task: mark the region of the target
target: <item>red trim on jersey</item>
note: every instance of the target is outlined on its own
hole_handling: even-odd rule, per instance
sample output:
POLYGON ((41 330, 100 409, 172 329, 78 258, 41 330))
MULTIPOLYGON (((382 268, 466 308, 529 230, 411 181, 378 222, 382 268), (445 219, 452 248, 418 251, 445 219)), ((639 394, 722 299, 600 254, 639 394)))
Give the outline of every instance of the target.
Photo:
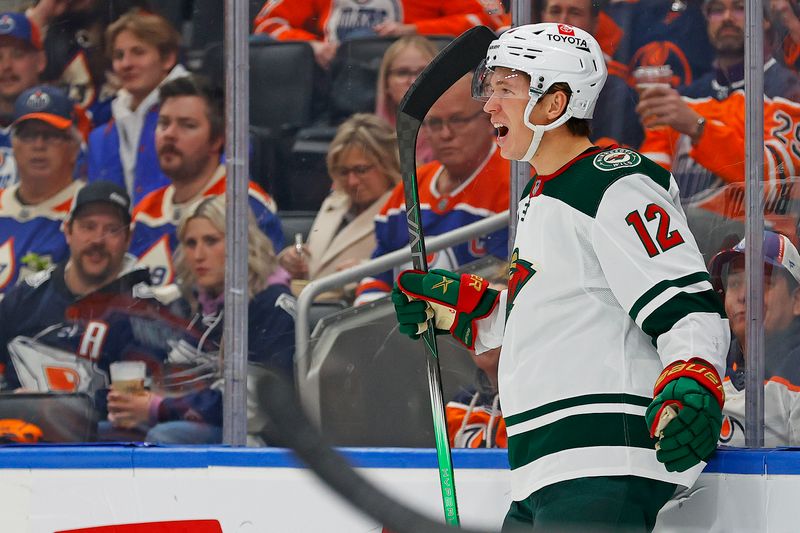
POLYGON ((68 213, 70 212, 74 198, 72 197, 58 205, 52 209, 57 212, 68 213))
POLYGON ((593 147, 575 157, 560 168, 560 169, 553 173, 548 175, 537 175, 536 177, 543 182, 553 179, 566 171, 575 163, 587 157, 593 156, 603 151, 610 149, 618 148, 618 145, 614 144, 604 147, 593 147))

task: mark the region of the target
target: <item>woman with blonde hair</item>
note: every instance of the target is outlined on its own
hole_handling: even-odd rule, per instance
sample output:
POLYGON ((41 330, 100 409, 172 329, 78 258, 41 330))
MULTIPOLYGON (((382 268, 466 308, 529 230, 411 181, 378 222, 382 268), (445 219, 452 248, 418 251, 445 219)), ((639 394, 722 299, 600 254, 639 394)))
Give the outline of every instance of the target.
MULTIPOLYGON (((109 411, 115 411, 114 420, 124 420, 122 427, 138 427, 146 432, 146 441, 166 443, 213 443, 221 441, 222 415, 222 339, 224 314, 225 248, 225 196, 210 196, 195 204, 182 217, 176 230, 180 246, 174 254, 181 299, 172 305, 173 312, 189 317, 189 326, 183 338, 172 341, 162 381, 146 396, 124 395, 112 405, 110 396, 109 411)), ((254 217, 250 213, 248 225, 248 295, 250 300, 248 310, 248 361, 274 370, 291 380, 293 376, 294 332, 294 300, 285 284, 276 282, 277 261, 270 241, 259 229, 254 217)), ((248 422, 255 420, 256 413, 248 413, 248 422)))
MULTIPOLYGON (((409 35, 399 39, 390 46, 384 54, 378 75, 376 94, 376 114, 388 122, 392 127, 396 127, 396 118, 398 107, 404 95, 422 71, 438 53, 436 46, 428 39, 419 35, 409 35)), ((421 130, 417 142, 417 165, 429 162, 433 159, 433 155, 423 130, 421 130)))
MULTIPOLYGON (((327 168, 333 182, 333 191, 324 201, 315 219, 302 253, 294 246, 286 247, 279 256, 280 264, 296 279, 315 279, 355 265, 369 258, 375 247, 373 219, 401 178, 395 130, 385 121, 372 114, 361 113, 354 115, 340 125, 327 153, 327 168)), ((347 290, 342 296, 352 298, 347 290)))

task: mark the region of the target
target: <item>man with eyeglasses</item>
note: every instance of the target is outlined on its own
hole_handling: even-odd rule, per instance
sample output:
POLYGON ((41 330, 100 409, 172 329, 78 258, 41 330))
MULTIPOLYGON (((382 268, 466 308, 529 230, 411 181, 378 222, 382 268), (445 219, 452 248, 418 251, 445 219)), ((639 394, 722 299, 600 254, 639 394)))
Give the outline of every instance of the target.
POLYGON ((80 138, 73 121, 73 104, 61 90, 48 86, 37 86, 22 93, 17 99, 12 127, 12 145, 19 173, 19 182, 0 191, 0 293, 7 291, 20 279, 33 272, 44 269, 66 257, 68 249, 60 226, 69 211, 72 199, 83 182, 73 180, 73 170, 80 150, 80 138))
MULTIPOLYGON (((423 123, 435 160, 418 168, 417 175, 424 232, 426 236, 440 235, 501 212, 508 208, 510 167, 508 161, 502 158, 494 142, 494 129, 478 101, 472 99, 470 90, 472 75, 468 75, 456 83, 432 107, 423 123)), ((372 254, 373 258, 408 246, 408 234, 402 183, 397 185, 375 220, 376 247, 372 254)), ((508 231, 504 229, 486 236, 479 236, 466 243, 432 254, 431 267, 454 269, 490 254, 503 260, 507 259, 508 231)), ((356 305, 361 305, 390 293, 394 277, 406 267, 398 267, 395 273, 389 271, 362 280, 357 289, 356 305)))
MULTIPOLYGON (((698 236, 702 237, 734 220, 743 220, 744 210, 741 202, 733 201, 744 183, 745 139, 744 45, 745 21, 745 0, 707 0, 704 5, 708 35, 716 54, 715 69, 679 92, 668 85, 655 85, 642 91, 637 109, 646 130, 641 152, 672 172, 678 183, 683 204, 698 236)), ((800 125, 800 106, 790 101, 800 99, 800 81, 794 73, 776 61, 772 54, 775 50, 775 32, 766 1, 764 5, 764 111, 765 159, 764 174, 767 194, 779 194, 786 178, 795 174, 800 167, 800 159, 795 131, 800 125)), ((707 253, 714 253, 720 244, 712 237, 707 244, 701 242, 701 249, 707 253)), ((724 230, 720 234, 736 232, 724 230)))

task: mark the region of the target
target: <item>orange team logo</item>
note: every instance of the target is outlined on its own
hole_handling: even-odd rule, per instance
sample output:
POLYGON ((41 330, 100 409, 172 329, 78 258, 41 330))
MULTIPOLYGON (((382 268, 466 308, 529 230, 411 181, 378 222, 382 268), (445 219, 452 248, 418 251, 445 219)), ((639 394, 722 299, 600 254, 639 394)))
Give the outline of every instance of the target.
POLYGON ((722 444, 728 444, 733 438, 737 431, 743 434, 744 430, 742 423, 736 419, 724 414, 721 428, 719 442, 722 444))
POLYGON ((71 368, 56 366, 46 366, 44 371, 48 386, 48 390, 52 392, 74 392, 78 391, 81 382, 79 373, 75 370, 71 368))
POLYGON ((629 66, 631 72, 640 66, 653 66, 670 65, 674 73, 670 84, 674 87, 691 84, 692 80, 692 70, 688 60, 684 52, 679 46, 672 42, 668 41, 654 41, 643 46, 638 49, 631 60, 629 66))
POLYGON ((507 296, 506 315, 506 320, 508 320, 516 298, 522 288, 531 278, 536 272, 531 263, 519 258, 519 252, 516 248, 512 254, 511 262, 509 270, 508 292, 507 296))

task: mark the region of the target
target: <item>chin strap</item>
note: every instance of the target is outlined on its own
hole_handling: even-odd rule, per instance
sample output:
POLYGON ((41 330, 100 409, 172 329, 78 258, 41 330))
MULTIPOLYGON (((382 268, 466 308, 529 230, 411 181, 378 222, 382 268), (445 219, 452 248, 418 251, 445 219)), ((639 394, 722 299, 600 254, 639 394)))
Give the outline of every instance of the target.
POLYGON ((531 123, 529 117, 537 100, 532 99, 525 108, 524 124, 533 131, 533 137, 527 151, 518 161, 530 162, 537 151, 542 138, 545 132, 559 127, 567 122, 573 115, 572 109, 568 106, 563 115, 550 124, 544 125, 536 125, 531 123))

